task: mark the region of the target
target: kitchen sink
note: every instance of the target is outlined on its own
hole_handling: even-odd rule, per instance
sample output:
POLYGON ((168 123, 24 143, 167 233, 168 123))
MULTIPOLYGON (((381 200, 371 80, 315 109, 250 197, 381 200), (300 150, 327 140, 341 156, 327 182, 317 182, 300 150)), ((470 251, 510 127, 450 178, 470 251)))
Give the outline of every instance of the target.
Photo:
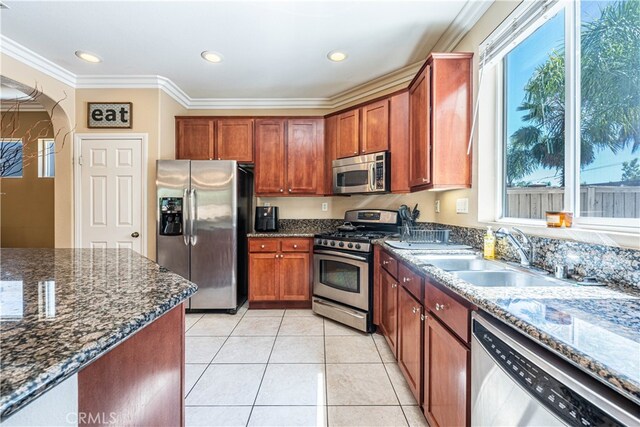
POLYGON ((571 284, 548 277, 543 277, 531 274, 514 271, 459 271, 451 273, 459 278, 473 285, 483 287, 538 287, 561 286, 569 286, 571 284))
POLYGON ((421 260, 443 270, 452 272, 455 271, 482 271, 505 270, 506 267, 498 263, 483 260, 477 257, 463 257, 435 258, 431 256, 416 256, 421 260))

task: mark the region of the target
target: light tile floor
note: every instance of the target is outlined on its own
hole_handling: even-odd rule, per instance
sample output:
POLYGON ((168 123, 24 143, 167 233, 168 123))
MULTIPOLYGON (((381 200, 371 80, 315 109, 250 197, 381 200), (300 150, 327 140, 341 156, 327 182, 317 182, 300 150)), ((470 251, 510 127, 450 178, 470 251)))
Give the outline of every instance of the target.
POLYGON ((186 426, 428 426, 412 395, 384 338, 377 334, 364 334, 314 314, 309 310, 248 310, 243 306, 235 316, 224 314, 186 314, 186 426))

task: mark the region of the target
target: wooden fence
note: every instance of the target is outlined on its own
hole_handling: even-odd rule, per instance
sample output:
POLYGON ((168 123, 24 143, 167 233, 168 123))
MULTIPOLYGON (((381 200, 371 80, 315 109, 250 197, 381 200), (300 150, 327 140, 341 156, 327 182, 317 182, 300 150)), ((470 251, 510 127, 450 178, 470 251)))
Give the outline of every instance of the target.
MULTIPOLYGON (((623 218, 640 218, 640 187, 636 186, 625 187, 615 186, 581 186, 580 195, 580 204, 581 216, 594 217, 623 218)), ((525 187, 521 188, 507 188, 506 217, 544 219, 546 211, 561 211, 563 207, 564 187, 525 187)))

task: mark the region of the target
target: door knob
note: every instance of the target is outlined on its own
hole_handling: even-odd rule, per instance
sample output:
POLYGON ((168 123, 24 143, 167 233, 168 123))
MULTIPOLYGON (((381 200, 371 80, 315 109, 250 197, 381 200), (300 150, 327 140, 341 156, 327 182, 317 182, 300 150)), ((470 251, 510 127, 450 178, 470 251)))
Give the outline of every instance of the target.
POLYGON ((139 236, 139 233, 137 232, 133 232, 131 235, 131 237, 136 238, 140 237, 139 236))

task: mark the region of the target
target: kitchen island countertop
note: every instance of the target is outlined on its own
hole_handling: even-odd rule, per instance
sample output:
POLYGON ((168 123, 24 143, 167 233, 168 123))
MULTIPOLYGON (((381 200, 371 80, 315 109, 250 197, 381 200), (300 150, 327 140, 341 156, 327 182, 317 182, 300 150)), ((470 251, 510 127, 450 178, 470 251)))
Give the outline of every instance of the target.
POLYGON ((2 297, 0 316, 0 418, 4 419, 115 347, 129 337, 181 303, 196 292, 197 286, 183 278, 162 268, 150 260, 128 249, 0 249, 0 292, 2 297))

